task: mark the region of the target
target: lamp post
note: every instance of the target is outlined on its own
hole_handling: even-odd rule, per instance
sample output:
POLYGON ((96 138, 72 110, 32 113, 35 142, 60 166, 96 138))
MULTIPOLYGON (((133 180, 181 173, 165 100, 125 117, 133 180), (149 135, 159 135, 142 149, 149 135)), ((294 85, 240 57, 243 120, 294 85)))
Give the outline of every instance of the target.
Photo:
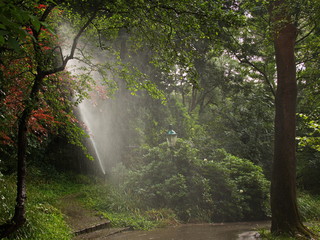
POLYGON ((177 139, 177 133, 172 129, 172 125, 170 123, 169 129, 167 133, 167 140, 169 147, 174 147, 176 143, 177 139))

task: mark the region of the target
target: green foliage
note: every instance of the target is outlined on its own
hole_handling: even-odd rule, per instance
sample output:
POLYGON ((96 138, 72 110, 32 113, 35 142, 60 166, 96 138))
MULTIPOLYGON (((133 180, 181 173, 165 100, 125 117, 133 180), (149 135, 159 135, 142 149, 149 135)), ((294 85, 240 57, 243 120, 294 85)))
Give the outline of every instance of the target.
POLYGON ((314 221, 320 221, 320 197, 316 195, 316 196, 306 193, 301 192, 301 193, 298 194, 298 204, 299 210, 303 219, 303 221, 311 222, 314 221))
POLYGON ((146 211, 139 209, 138 200, 131 194, 118 187, 117 188, 108 184, 100 184, 83 186, 81 193, 79 196, 80 201, 84 203, 84 205, 100 213, 101 215, 110 220, 113 227, 129 227, 135 229, 147 230, 159 226, 165 226, 176 222, 174 213, 169 210, 163 209, 158 210, 154 209, 146 211))
POLYGON ((258 165, 263 167, 265 172, 270 176, 271 168, 271 162, 273 155, 272 151, 273 119, 273 104, 268 95, 261 84, 245 83, 235 83, 217 88, 214 91, 214 100, 211 105, 210 103, 200 116, 200 120, 205 129, 206 134, 199 146, 205 154, 202 156, 206 158, 214 148, 224 148, 227 152, 239 157, 247 159, 258 165))
POLYGON ((48 239, 46 240, 53 239, 62 239, 66 240, 71 239, 72 234, 68 226, 67 226, 61 213, 58 209, 49 204, 39 204, 32 206, 29 205, 26 214, 28 216, 28 220, 26 224, 20 229, 9 237, 6 239, 48 239))
POLYGON ((299 142, 299 147, 301 148, 310 147, 318 151, 320 151, 320 136, 319 138, 320 132, 320 125, 318 120, 314 120, 310 117, 304 114, 298 114, 301 123, 300 124, 304 126, 305 130, 305 132, 304 136, 299 136, 296 138, 299 142))
POLYGON ((0 173, 0 180, 1 184, 0 191, 0 211, 1 215, 0 216, 0 222, 3 223, 8 220, 11 215, 11 209, 13 206, 14 196, 15 198, 14 191, 13 191, 15 188, 14 180, 16 180, 12 177, 10 178, 6 178, 0 173))
POLYGON ((320 189, 319 182, 320 184, 319 168, 320 170, 320 152, 314 149, 309 147, 305 147, 305 148, 299 150, 297 154, 297 176, 298 176, 297 180, 299 188, 303 190, 318 194, 320 189))
POLYGON ((130 91, 132 95, 136 95, 139 90, 144 90, 151 96, 156 99, 160 99, 164 104, 166 101, 163 91, 159 90, 154 82, 151 81, 147 75, 142 73, 139 69, 135 67, 130 64, 125 64, 127 65, 122 64, 122 67, 118 70, 116 70, 119 77, 126 82, 126 88, 130 91))
MULTIPOLYGON (((28 181, 28 183, 33 183, 29 189, 28 188, 29 195, 26 214, 27 222, 23 227, 6 239, 62 239, 67 240, 71 239, 71 230, 67 225, 61 212, 53 204, 59 196, 71 190, 66 190, 67 186, 63 186, 62 182, 59 183, 59 175, 55 176, 57 182, 53 182, 45 177, 44 175, 40 176, 35 173, 40 171, 35 169, 34 174, 35 180, 28 181), (55 189, 59 185, 60 190, 55 189)), ((15 190, 16 186, 15 181, 15 175, 7 176, 0 177, 0 223, 4 223, 12 217, 12 211, 15 198, 15 190)), ((55 175, 51 173, 51 176, 55 175)))
POLYGON ((178 217, 184 221, 233 221, 247 219, 260 219, 265 218, 268 213, 268 190, 269 184, 263 175, 261 167, 256 166, 248 160, 241 159, 231 155, 223 151, 218 152, 213 160, 198 160, 199 152, 189 142, 179 139, 177 145, 170 150, 166 144, 162 144, 158 147, 146 148, 143 163, 132 170, 128 177, 127 188, 134 193, 141 203, 141 206, 153 208, 168 208, 172 209, 177 213, 178 217))
POLYGON ((208 190, 207 181, 199 174, 195 168, 196 156, 197 151, 187 143, 179 140, 176 148, 169 150, 166 143, 150 149, 146 149, 143 165, 131 171, 127 185, 128 190, 130 188, 140 201, 142 206, 146 206, 152 208, 169 208, 174 209, 178 216, 185 221, 196 219, 202 208, 210 204, 210 200, 208 197, 208 190))
POLYGON ((206 160, 202 162, 202 167, 204 174, 204 176, 210 180, 210 186, 212 190, 212 197, 215 204, 215 211, 213 211, 212 219, 220 221, 226 221, 246 219, 263 219, 269 214, 268 203, 269 197, 268 193, 269 189, 269 184, 264 175, 261 167, 255 165, 251 162, 247 160, 239 158, 227 153, 223 150, 217 150, 212 160, 206 160))
MULTIPOLYGON (((22 50, 20 48, 21 41, 23 41, 28 37, 26 36, 31 36, 23 27, 27 24, 31 23, 36 29, 39 29, 41 25, 40 21, 28 11, 15 4, 15 2, 5 0, 1 0, 0 3, 0 47, 7 47, 12 49, 18 52, 18 51, 22 50)), ((27 4, 32 4, 29 0, 27 4)))

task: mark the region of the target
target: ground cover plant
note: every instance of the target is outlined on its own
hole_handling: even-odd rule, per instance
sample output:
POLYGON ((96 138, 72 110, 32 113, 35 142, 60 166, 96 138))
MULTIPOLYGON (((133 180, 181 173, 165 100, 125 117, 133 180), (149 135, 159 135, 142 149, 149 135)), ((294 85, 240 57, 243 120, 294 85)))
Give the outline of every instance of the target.
MULTIPOLYGON (((29 172, 27 181, 30 186, 28 189, 30 196, 27 202, 28 210, 26 213, 28 219, 27 223, 14 234, 9 237, 3 239, 58 239, 68 240, 73 238, 72 229, 67 225, 66 216, 62 213, 60 200, 68 196, 77 196, 71 200, 81 204, 86 208, 96 211, 96 214, 112 221, 112 227, 123 227, 135 229, 148 229, 171 224, 176 224, 178 221, 173 211, 166 209, 152 210, 148 211, 140 210, 134 200, 129 196, 118 190, 109 183, 105 183, 103 179, 98 179, 92 176, 87 176, 75 174, 71 172, 67 173, 57 172, 53 167, 47 170, 31 167, 29 172)), ((15 174, 10 175, 0 175, 0 222, 3 223, 12 215, 12 205, 14 204, 15 174)))
MULTIPOLYGON (((26 224, 16 232, 5 239, 71 239, 72 234, 71 230, 67 224, 61 211, 56 204, 58 198, 75 190, 65 181, 57 177, 55 180, 51 179, 47 179, 44 175, 40 176, 31 174, 33 179, 29 179, 30 186, 27 191, 31 192, 27 202, 28 209, 26 213, 28 217, 28 220, 26 224)), ((15 174, 7 176, 2 176, 0 179, 1 183, 0 190, 0 196, 1 200, 0 207, 0 222, 3 223, 13 214, 12 210, 15 198, 14 189, 16 188, 15 179, 15 174)))

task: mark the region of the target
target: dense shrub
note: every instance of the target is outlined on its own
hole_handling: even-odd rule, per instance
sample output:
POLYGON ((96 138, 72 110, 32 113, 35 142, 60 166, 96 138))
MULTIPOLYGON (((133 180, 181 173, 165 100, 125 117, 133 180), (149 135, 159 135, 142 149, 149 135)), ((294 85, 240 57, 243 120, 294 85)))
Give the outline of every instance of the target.
POLYGON ((212 216, 212 220, 217 221, 253 220, 265 218, 269 212, 268 204, 269 202, 269 184, 264 175, 261 167, 255 165, 248 160, 242 159, 227 153, 223 150, 217 150, 213 157, 212 155, 213 160, 206 160, 202 162, 202 171, 204 176, 209 180, 212 198, 215 205, 212 216))
POLYGON ((269 185, 263 174, 262 169, 247 160, 241 159, 226 153, 225 151, 217 151, 211 160, 200 160, 198 151, 188 142, 179 139, 176 147, 170 150, 166 144, 162 144, 157 147, 150 148, 146 148, 142 165, 131 171, 127 184, 127 188, 135 194, 143 206, 153 208, 172 208, 183 221, 228 221, 261 219, 267 216, 268 193, 269 185))
POLYGON ((127 186, 141 201, 141 205, 147 206, 151 208, 169 208, 174 209, 177 214, 184 221, 193 220, 204 217, 203 209, 209 208, 212 204, 210 197, 208 181, 199 172, 197 161, 197 150, 193 148, 186 142, 179 140, 176 147, 170 150, 166 144, 162 144, 157 147, 146 149, 143 164, 136 169, 131 171, 127 186))

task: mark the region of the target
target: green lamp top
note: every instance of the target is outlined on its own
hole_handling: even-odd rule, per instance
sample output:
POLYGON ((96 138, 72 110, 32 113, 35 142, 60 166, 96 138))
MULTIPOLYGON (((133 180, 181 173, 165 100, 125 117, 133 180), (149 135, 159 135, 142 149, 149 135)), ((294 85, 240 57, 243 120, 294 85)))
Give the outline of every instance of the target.
POLYGON ((169 135, 177 135, 177 134, 174 130, 170 130, 166 133, 169 135))

